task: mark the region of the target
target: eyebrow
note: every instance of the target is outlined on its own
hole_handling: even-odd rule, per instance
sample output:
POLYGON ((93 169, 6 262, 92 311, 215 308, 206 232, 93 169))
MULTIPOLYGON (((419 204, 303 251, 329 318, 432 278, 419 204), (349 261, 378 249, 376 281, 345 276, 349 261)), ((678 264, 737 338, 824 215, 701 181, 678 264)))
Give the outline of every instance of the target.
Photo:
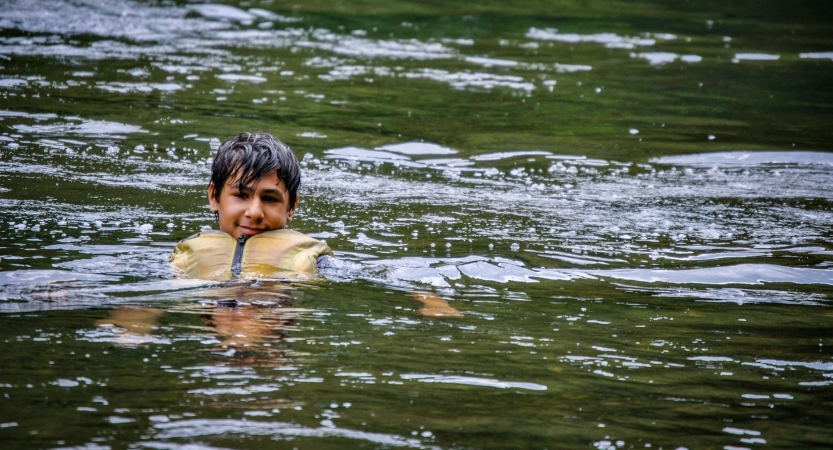
POLYGON ((284 192, 278 189, 265 189, 261 191, 261 193, 266 194, 278 195, 283 196, 284 194, 284 192))
MULTIPOLYGON (((271 188, 269 189, 265 189, 260 192, 263 194, 285 196, 284 192, 278 189, 271 188)), ((234 186, 240 191, 250 192, 254 192, 254 190, 251 186, 238 184, 234 186)))

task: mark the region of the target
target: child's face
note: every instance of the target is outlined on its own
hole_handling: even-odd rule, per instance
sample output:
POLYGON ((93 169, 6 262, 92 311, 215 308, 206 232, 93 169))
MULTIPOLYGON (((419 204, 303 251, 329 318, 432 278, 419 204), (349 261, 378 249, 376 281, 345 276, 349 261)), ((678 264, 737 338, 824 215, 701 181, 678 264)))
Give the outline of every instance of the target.
POLYGON ((284 228, 295 211, 296 202, 290 210, 289 205, 289 194, 283 181, 278 179, 277 172, 273 172, 247 186, 239 186, 236 179, 227 181, 218 199, 214 197, 213 186, 209 186, 209 200, 212 212, 219 212, 220 230, 236 238, 240 236, 249 237, 267 231, 284 228))

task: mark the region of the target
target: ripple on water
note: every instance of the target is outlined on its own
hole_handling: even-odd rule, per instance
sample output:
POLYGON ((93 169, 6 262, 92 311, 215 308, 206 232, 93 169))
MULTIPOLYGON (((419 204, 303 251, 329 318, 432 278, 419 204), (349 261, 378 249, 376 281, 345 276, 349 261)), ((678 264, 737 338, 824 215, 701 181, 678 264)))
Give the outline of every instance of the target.
POLYGON ((656 296, 670 298, 688 298, 703 302, 724 303, 733 303, 738 305, 751 304, 785 304, 815 306, 824 306, 830 304, 827 296, 821 293, 789 291, 773 289, 769 290, 757 289, 722 288, 707 288, 697 289, 676 287, 672 288, 645 288, 619 285, 621 289, 630 292, 649 292, 656 296))
POLYGON ((681 55, 669 52, 640 52, 632 55, 640 58, 648 60, 651 65, 662 65, 672 63, 678 59, 687 63, 697 63, 703 60, 701 56, 689 54, 685 55, 681 55))
POLYGON ((382 150, 400 154, 413 156, 416 155, 448 155, 457 153, 457 150, 432 143, 418 142, 405 142, 405 143, 385 145, 377 148, 378 150, 382 150))
MULTIPOLYGON (((181 85, 177 83, 150 83, 108 82, 99 82, 95 85, 104 91, 123 94, 132 92, 147 93, 155 91, 168 93, 177 91, 182 89, 181 85)), ((138 131, 129 131, 133 133, 138 131)))
POLYGON ((14 125, 15 130, 20 133, 31 134, 40 134, 63 135, 69 134, 95 138, 108 138, 125 139, 127 134, 140 133, 146 133, 148 132, 139 126, 121 123, 93 120, 75 119, 80 121, 80 123, 73 123, 69 122, 44 125, 14 125))
MULTIPOLYGON (((494 161, 503 160, 521 157, 538 156, 553 156, 551 152, 547 151, 533 150, 523 150, 525 151, 520 151, 498 152, 481 154, 470 157, 474 161, 494 161)), ((577 156, 576 159, 580 159, 577 156)))
POLYGON ((453 58, 456 52, 440 43, 432 42, 423 42, 416 39, 404 40, 375 40, 349 35, 340 35, 328 30, 319 28, 312 31, 309 40, 300 40, 295 43, 298 47, 315 48, 330 51, 339 55, 355 57, 424 60, 432 60, 453 58))
POLYGON ((757 53, 736 53, 733 62, 742 61, 776 61, 780 59, 780 55, 775 54, 757 53))
MULTIPOLYGON (((150 7, 138 2, 71 2, 59 0, 46 0, 35 2, 17 2, 14 8, 5 8, 3 15, 0 19, 0 27, 7 29, 15 29, 32 33, 38 33, 64 35, 90 35, 106 37, 126 38, 141 42, 161 40, 174 38, 181 34, 196 33, 202 31, 211 31, 228 26, 219 23, 185 17, 189 9, 181 8, 162 8, 150 7)), ((94 54, 96 49, 92 48, 90 53, 94 54)))
MULTIPOLYGON (((413 245, 400 237, 410 235, 412 228, 400 219, 427 221, 425 217, 391 217, 385 204, 432 204, 439 210, 477 204, 477 212, 468 217, 465 233, 434 230, 434 242, 478 238, 518 240, 521 251, 579 266, 621 264, 637 261, 666 261, 691 262, 766 257, 772 254, 823 255, 824 247, 771 246, 773 239, 799 240, 821 233, 833 218, 829 213, 782 206, 768 207, 756 221, 731 218, 732 208, 710 203, 709 197, 732 197, 749 190, 733 191, 736 181, 745 180, 756 196, 797 197, 822 194, 826 171, 806 172, 830 165, 824 153, 739 152, 659 158, 654 163, 615 177, 578 171, 573 175, 534 169, 543 159, 567 158, 540 151, 500 152, 483 161, 473 158, 413 160, 409 157, 457 150, 430 143, 405 142, 371 150, 356 148, 331 149, 324 153, 334 161, 304 160, 307 198, 327 201, 334 189, 340 189, 338 207, 368 208, 388 218, 363 225, 360 220, 353 228, 365 230, 360 237, 353 231, 327 225, 320 230, 336 240, 377 253, 419 244, 421 236, 413 245), (511 159, 528 158, 508 177, 491 180, 461 177, 439 183, 364 172, 361 163, 378 162, 421 170, 442 166, 471 168, 485 174, 492 169, 479 165, 511 159), (640 249, 641 243, 654 243, 667 236, 677 243, 676 248, 640 249), (773 163, 796 165, 795 170, 776 177, 768 175, 773 163), (727 247, 733 235, 753 231, 753 240, 727 247), (509 225, 516 213, 532 219, 532 227, 509 225), (674 201, 658 206, 656 202, 680 196, 701 200, 685 204, 674 201), (664 165, 687 165, 694 168, 690 171, 659 170, 664 165), (684 245, 699 240, 722 244, 708 247, 684 245), (565 175, 577 188, 559 189, 565 175), (762 218, 775 225, 762 229, 757 225, 762 218), (536 195, 534 185, 542 186, 549 195, 536 195), (731 172, 730 165, 741 165, 747 172, 731 172), (489 218, 493 215, 510 220, 501 224, 489 218), (626 244, 612 247, 611 237, 626 244), (712 170, 721 163, 728 169, 712 170), (397 227, 409 227, 401 233, 397 227)), ((824 269, 784 268, 764 265, 663 272, 652 269, 603 272, 530 269, 534 274, 511 275, 507 270, 518 270, 493 261, 458 269, 462 262, 451 264, 445 273, 426 265, 419 274, 406 278, 392 270, 394 279, 447 287, 452 273, 465 272, 466 278, 502 282, 525 282, 542 278, 563 280, 593 276, 634 281, 652 280, 676 284, 749 284, 785 282, 830 284, 830 275, 824 269)), ((100 174, 56 173, 52 176, 143 189, 163 189, 168 186, 201 186, 205 177, 195 172, 193 163, 137 160, 127 160, 123 166, 145 169, 134 175, 112 177, 100 174), (192 178, 180 176, 186 170, 192 178)), ((24 204, 0 202, 24 216, 48 210, 57 215, 74 216, 79 212, 71 205, 31 202, 24 204)), ((11 163, 1 169, 7 173, 49 173, 52 166, 11 163)), ((568 162, 583 168, 619 170, 618 164, 581 157, 568 162)), ((104 206, 88 220, 111 221, 127 212, 104 206)), ((147 219, 155 214, 149 211, 130 211, 138 224, 150 222, 154 229, 165 229, 164 223, 157 226, 147 219)), ((79 261, 58 266, 80 271, 91 269, 79 261)), ((94 260, 89 263, 102 269, 116 261, 94 260)), ((43 146, 77 145, 65 141, 41 142, 43 146)), ((88 155, 78 160, 89 163, 104 156, 88 155)), ((128 274, 132 270, 127 263, 118 274, 128 274)), ((17 233, 35 232, 26 226, 17 233)))
POLYGON ((96 329, 88 330, 77 330, 77 340, 99 343, 109 343, 124 347, 136 347, 149 344, 162 345, 171 345, 172 341, 168 338, 161 336, 150 334, 145 334, 133 332, 128 329, 107 325, 109 326, 102 326, 96 329))
POLYGON ((721 152, 662 157, 650 159, 652 163, 664 165, 677 165, 695 167, 741 167, 777 165, 795 165, 810 166, 814 165, 833 166, 833 154, 822 152, 798 151, 789 152, 767 151, 748 152, 738 151, 736 152, 721 152))
POLYGON ((465 61, 473 64, 480 65, 486 67, 515 67, 519 65, 518 61, 500 59, 485 57, 474 57, 470 56, 464 58, 465 61))
POLYGON ((200 4, 198 5, 189 5, 189 9, 195 11, 204 17, 217 20, 226 21, 234 21, 241 22, 245 24, 250 24, 259 16, 232 6, 217 4, 200 4))
POLYGON ((833 60, 833 52, 810 52, 808 53, 799 53, 799 57, 803 59, 828 59, 833 60))
POLYGON ((0 81, 0 87, 8 88, 11 87, 26 86, 29 82, 23 79, 11 78, 2 78, 0 81))
MULTIPOLYGON (((174 241, 212 222, 204 198, 210 154, 204 140, 191 145, 193 137, 253 116, 214 116, 164 108, 192 97, 227 100, 228 110, 254 106, 254 117, 279 98, 302 114, 329 108, 358 112, 369 105, 360 99, 398 85, 439 90, 421 98, 429 102, 448 94, 483 105, 526 99, 525 112, 534 116, 532 94, 558 100, 561 114, 629 96, 620 83, 597 83, 616 64, 639 67, 667 65, 651 72, 678 80, 703 74, 702 60, 673 35, 586 33, 530 28, 526 19, 496 27, 507 35, 490 37, 480 16, 465 17, 461 32, 476 31, 477 40, 441 38, 445 29, 407 30, 403 40, 390 33, 390 18, 363 19, 341 31, 321 29, 316 23, 338 24, 333 15, 312 13, 303 22, 263 10, 215 4, 46 0, 17 2, 0 15, 0 53, 9 71, 26 61, 71 62, 65 71, 27 79, 19 73, 0 79, 0 89, 18 104, 49 105, 60 91, 77 101, 111 93, 133 104, 139 126, 79 118, 0 111, 7 133, 2 140, 0 227, 5 236, 0 262, 0 312, 93 306, 88 313, 7 316, 23 334, 27 325, 46 330, 24 338, 65 371, 79 362, 68 350, 87 347, 97 360, 108 353, 148 374, 148 397, 115 396, 95 407, 72 405, 64 416, 92 430, 103 419, 137 440, 127 447, 186 449, 239 440, 337 440, 359 446, 433 448, 432 432, 392 420, 359 425, 360 416, 381 404, 359 391, 421 396, 441 406, 455 402, 455 391, 496 397, 497 410, 479 407, 444 418, 437 446, 483 444, 466 423, 468 411, 499 423, 502 400, 526 393, 519 415, 564 396, 556 387, 572 380, 596 394, 567 406, 585 412, 537 408, 541 423, 565 422, 576 440, 602 448, 626 448, 613 434, 636 401, 599 400, 614 385, 643 397, 631 423, 661 410, 666 431, 676 412, 707 410, 734 417, 735 424, 705 424, 705 438, 762 444, 763 428, 743 423, 754 413, 757 423, 777 422, 798 409, 813 415, 812 394, 831 384, 830 362, 813 343, 799 346, 782 335, 794 327, 806 342, 824 319, 824 309, 805 305, 829 305, 831 162, 826 154, 730 152, 620 162, 553 153, 572 150, 531 129, 529 146, 514 147, 495 134, 471 140, 402 131, 406 138, 395 139, 396 120, 367 132, 343 123, 328 127, 301 119, 284 133, 305 138, 303 202, 292 227, 327 240, 337 252, 320 275, 343 283, 291 283, 301 304, 328 306, 288 325, 279 365, 295 359, 301 369, 248 363, 244 344, 222 349, 226 336, 197 319, 210 309, 258 310, 261 301, 239 302, 235 309, 215 297, 242 286, 173 279, 166 260, 174 241), (122 303, 158 304, 167 314, 152 334, 142 335, 113 324, 71 326, 122 303), (463 312, 454 319, 426 316, 405 291, 438 291, 463 312), (166 391, 196 397, 152 412, 138 405, 166 391), (342 423, 332 412, 347 396, 358 405, 342 423), (683 347, 692 332, 707 339, 712 349, 683 347), (264 408, 288 398, 304 403, 303 410, 264 408), (693 301, 790 305, 736 308, 693 301), (712 369, 723 365, 740 369, 731 381, 712 369), (800 399, 782 409, 779 394, 788 391, 800 399), (795 315, 791 320, 765 316, 768 308, 795 315), (663 392, 679 388, 688 399, 668 399, 663 392), (477 363, 487 353, 509 365, 477 363), (161 347, 151 362, 140 358, 151 346, 161 347), (69 346, 47 335, 58 327, 69 346), (225 419, 181 420, 200 413, 225 419), (606 413, 610 432, 595 429, 606 413), (381 371, 398 366, 399 380, 381 371), (577 89, 597 92, 579 101, 577 89), (151 115, 135 110, 150 101, 151 115), (151 132, 166 140, 156 149, 151 132)), ((37 402, 48 390, 93 391, 70 372, 10 393, 37 402)), ((646 143, 680 124, 662 130, 641 119, 619 118, 617 138, 646 143)), ((738 53, 730 69, 754 72, 755 65, 783 68, 795 62, 784 52, 780 62, 738 53)), ((701 143, 726 147, 733 122, 699 133, 701 143)), ((499 125, 507 133, 525 133, 511 126, 513 111, 490 111, 481 128, 499 125)), ((518 445, 555 437, 542 428, 512 434, 518 445)), ((799 55, 807 69, 833 56, 820 53, 799 55)), ((253 296, 265 293, 264 283, 254 282, 243 289, 253 296)), ((628 445, 644 446, 648 440, 630 433, 628 445)), ((121 389, 124 377, 112 377, 109 391, 121 389)), ((38 425, 22 417, 20 435, 38 425)), ((107 446, 96 437, 84 446, 90 449, 107 446)), ((481 112, 458 103, 463 115, 481 112)))
POLYGON ((267 81, 266 77, 261 76, 241 74, 226 73, 217 75, 217 78, 222 79, 220 80, 235 82, 239 81, 243 81, 255 83, 261 83, 267 81))
POLYGON ((396 447, 423 448, 429 448, 429 445, 424 445, 420 439, 410 438, 391 434, 368 432, 337 427, 328 420, 326 426, 312 428, 288 422, 226 419, 193 419, 158 423, 154 425, 156 439, 176 439, 234 435, 251 436, 270 436, 277 439, 281 439, 305 437, 332 437, 349 439, 396 447))
POLYGON ((101 282, 108 281, 118 281, 119 277, 108 276, 99 274, 79 273, 70 271, 54 270, 18 270, 10 271, 0 272, 0 286, 16 285, 49 284, 76 281, 101 282))
POLYGON ((329 158, 348 159, 352 159, 363 162, 386 162, 395 161, 399 163, 411 160, 406 156, 395 154, 387 151, 371 150, 355 147, 345 147, 341 148, 327 150, 325 153, 329 158))
POLYGON ((403 374, 399 376, 405 380, 416 380, 420 382, 431 383, 454 384, 483 387, 489 387, 501 389, 513 388, 539 391, 543 391, 547 390, 547 386, 535 383, 527 382, 519 382, 499 381, 499 380, 468 376, 443 375, 427 374, 403 374))
MULTIPOLYGON (((312 48, 352 57, 425 60, 449 59, 456 56, 456 51, 437 42, 424 42, 416 39, 378 40, 352 35, 343 35, 321 28, 308 29, 294 28, 271 30, 273 23, 293 23, 301 19, 283 16, 258 8, 253 8, 246 11, 229 5, 209 4, 162 8, 131 2, 127 6, 104 3, 86 4, 54 0, 48 4, 24 2, 6 13, 0 20, 0 27, 32 33, 46 33, 54 35, 46 46, 47 38, 36 37, 32 39, 0 38, 0 54, 83 57, 95 60, 108 58, 135 59, 139 56, 176 60, 187 54, 210 54, 228 58, 227 46, 243 45, 250 48, 312 48), (80 45, 70 38, 76 35, 93 35, 103 39, 91 45, 80 45), (124 39, 152 44, 139 46, 115 40, 124 39), (251 26, 257 23, 259 29, 246 30, 234 29, 238 26, 251 26), (43 11, 53 12, 44 16, 43 11)), ((203 58, 199 65, 204 66, 213 64, 203 58)))
POLYGON ((712 285, 731 284, 744 284, 759 285, 769 283, 784 283, 833 285, 833 270, 780 266, 768 264, 740 264, 730 266, 675 270, 655 269, 620 269, 587 271, 593 275, 610 278, 651 283, 694 284, 712 285))
POLYGON ((507 75, 498 75, 480 72, 451 72, 440 69, 423 68, 417 71, 402 73, 401 76, 411 79, 427 79, 440 82, 445 82, 457 89, 478 88, 490 90, 497 87, 513 89, 529 92, 536 90, 535 84, 525 81, 521 76, 507 75))
MULTIPOLYGON (((601 44, 609 48, 628 49, 632 49, 639 46, 652 46, 656 43, 656 39, 651 38, 620 36, 614 33, 581 34, 573 33, 560 33, 557 29, 551 28, 542 29, 531 27, 526 34, 527 38, 533 39, 566 43, 594 43, 601 44)), ((672 35, 661 35, 664 40, 671 40, 677 38, 672 35)))

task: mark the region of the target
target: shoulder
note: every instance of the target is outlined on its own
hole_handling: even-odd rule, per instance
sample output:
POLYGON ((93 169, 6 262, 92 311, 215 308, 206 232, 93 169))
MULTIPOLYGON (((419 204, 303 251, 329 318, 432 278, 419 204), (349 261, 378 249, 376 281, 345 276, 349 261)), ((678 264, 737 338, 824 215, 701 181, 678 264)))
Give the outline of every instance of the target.
POLYGON ((179 241, 178 240, 178 244, 197 239, 202 238, 214 239, 219 238, 226 238, 231 236, 224 232, 216 230, 205 230, 199 232, 179 241))
POLYGON ((235 241, 231 236, 223 232, 215 230, 206 230, 195 234, 179 241, 176 245, 173 252, 172 258, 179 254, 197 251, 207 246, 216 247, 218 244, 224 246, 232 245, 235 241))
POLYGON ((178 244, 181 243, 198 238, 201 236, 202 232, 200 232, 192 235, 186 238, 179 241, 178 240, 178 244))
POLYGON ((270 241, 285 248, 294 247, 313 249, 318 253, 332 255, 332 251, 327 244, 321 241, 294 230, 284 229, 273 230, 253 236, 250 240, 257 240, 270 241))

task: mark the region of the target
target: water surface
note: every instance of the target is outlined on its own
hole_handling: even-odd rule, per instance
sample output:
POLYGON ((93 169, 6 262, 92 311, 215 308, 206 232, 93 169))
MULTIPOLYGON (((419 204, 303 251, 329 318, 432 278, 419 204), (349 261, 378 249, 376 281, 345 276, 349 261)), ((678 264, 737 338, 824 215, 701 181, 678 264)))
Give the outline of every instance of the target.
POLYGON ((21 1, 0 1, 0 319, 5 352, 0 353, 0 436, 4 448, 173 449, 316 448, 828 448, 833 360, 830 354, 833 202, 831 9, 822 2, 638 3, 540 1, 511 6, 497 2, 230 2, 224 5, 174 2, 21 1), (312 280, 251 280, 223 283, 173 279, 167 259, 176 242, 214 223, 205 199, 211 159, 218 142, 245 129, 274 133, 294 149, 303 167, 300 209, 290 227, 328 242, 341 261, 312 280))

